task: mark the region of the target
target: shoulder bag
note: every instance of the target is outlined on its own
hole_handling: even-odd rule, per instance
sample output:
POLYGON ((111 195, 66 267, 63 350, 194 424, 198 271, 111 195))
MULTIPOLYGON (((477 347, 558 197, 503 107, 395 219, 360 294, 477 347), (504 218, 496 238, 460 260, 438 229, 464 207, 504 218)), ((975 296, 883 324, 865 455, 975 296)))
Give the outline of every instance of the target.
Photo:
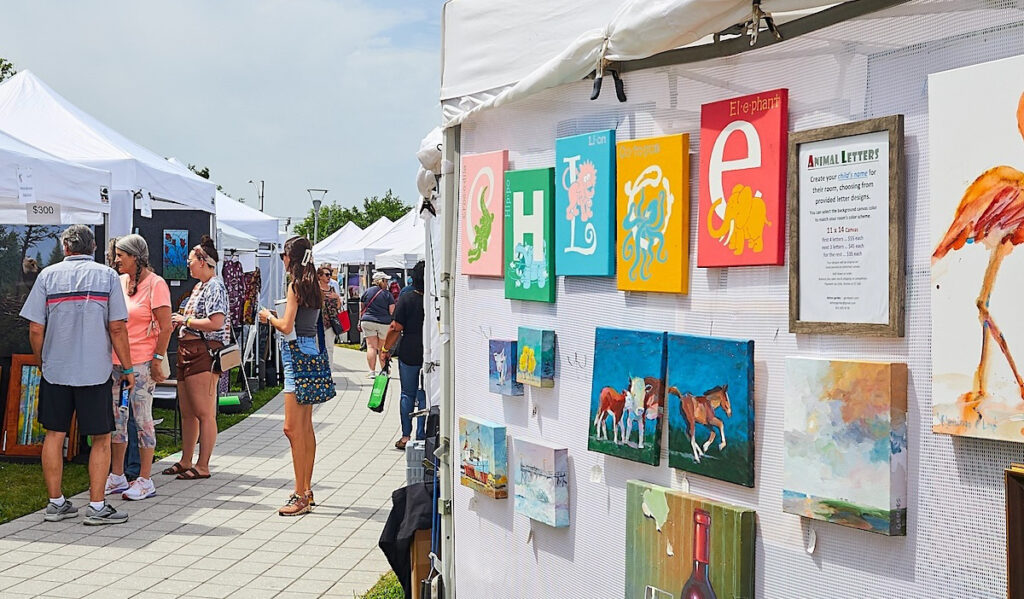
MULTIPOLYGON (((379 289, 377 293, 373 295, 370 301, 366 303, 364 307, 361 311, 359 317, 359 322, 361 323, 362 318, 365 313, 379 295, 385 290, 379 289)), ((357 325, 357 331, 362 332, 361 324, 357 325)))
POLYGON ((311 405, 323 403, 336 396, 336 388, 333 378, 329 356, 325 341, 321 339, 319 334, 323 329, 322 320, 318 325, 318 353, 314 355, 309 355, 302 352, 296 340, 288 341, 295 386, 296 402, 301 405, 311 405))
MULTIPOLYGON (((212 360, 211 367, 211 371, 217 374, 221 374, 237 367, 241 366, 241 351, 238 345, 234 340, 232 331, 228 329, 229 342, 221 347, 216 349, 211 348, 206 338, 205 332, 199 331, 201 337, 212 360)), ((205 288, 200 292, 205 294, 205 288)))

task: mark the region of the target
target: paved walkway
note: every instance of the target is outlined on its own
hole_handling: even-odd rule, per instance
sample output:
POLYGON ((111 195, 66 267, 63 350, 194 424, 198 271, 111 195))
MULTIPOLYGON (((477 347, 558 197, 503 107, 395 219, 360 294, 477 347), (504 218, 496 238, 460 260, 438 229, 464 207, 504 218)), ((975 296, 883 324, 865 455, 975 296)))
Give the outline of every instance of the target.
MULTIPOLYGON (((212 479, 197 481, 181 481, 155 473, 158 496, 141 502, 111 501, 131 514, 128 523, 101 527, 84 527, 81 516, 58 523, 43 522, 41 511, 0 526, 0 597, 97 597, 102 599, 192 597, 259 599, 273 597, 359 596, 390 568, 376 544, 390 509, 390 492, 404 485, 405 457, 392 446, 399 433, 397 380, 392 384, 385 414, 375 414, 365 407, 369 389, 364 354, 338 348, 334 355, 339 397, 315 409, 313 418, 319 440, 313 487, 318 506, 312 514, 295 518, 279 517, 276 512, 293 489, 293 475, 287 439, 283 436, 283 400, 281 396, 220 435, 212 463, 212 479)), ((71 498, 81 511, 88 502, 87 493, 71 498)), ((156 473, 175 462, 176 455, 153 466, 156 473)))

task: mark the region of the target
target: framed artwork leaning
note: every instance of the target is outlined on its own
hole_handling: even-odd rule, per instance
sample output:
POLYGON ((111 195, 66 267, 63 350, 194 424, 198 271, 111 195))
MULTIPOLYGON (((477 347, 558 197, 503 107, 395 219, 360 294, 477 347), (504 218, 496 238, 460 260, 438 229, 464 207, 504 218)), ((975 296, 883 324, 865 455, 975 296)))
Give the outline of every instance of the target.
MULTIPOLYGON (((2 434, 0 434, 0 454, 8 456, 29 457, 41 456, 45 431, 38 420, 38 414, 42 377, 39 363, 29 354, 13 354, 12 359, 10 382, 8 388, 6 407, 4 413, 2 434)), ((77 452, 77 421, 73 418, 68 437, 69 441, 65 455, 66 459, 71 459, 77 452)))

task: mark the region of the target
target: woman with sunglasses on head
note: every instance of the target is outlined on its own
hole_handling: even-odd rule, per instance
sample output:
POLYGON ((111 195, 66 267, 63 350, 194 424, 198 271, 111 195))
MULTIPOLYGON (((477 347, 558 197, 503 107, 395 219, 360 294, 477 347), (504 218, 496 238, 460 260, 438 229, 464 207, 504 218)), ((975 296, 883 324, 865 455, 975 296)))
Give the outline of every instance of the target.
POLYGON ((318 336, 318 327, 321 317, 321 307, 324 301, 312 255, 312 244, 305 237, 293 237, 284 244, 283 262, 290 281, 283 315, 279 316, 264 307, 259 313, 259 321, 268 323, 285 336, 281 355, 284 374, 285 421, 284 432, 290 443, 295 477, 294 491, 278 514, 284 516, 296 516, 308 513, 315 504, 311 487, 312 474, 316 450, 316 442, 312 419, 312 406, 331 398, 324 396, 313 396, 296 380, 297 362, 305 356, 295 356, 298 351, 307 356, 319 356, 323 353, 318 336))
POLYGON ((330 330, 333 334, 333 338, 328 344, 327 349, 329 356, 333 357, 333 346, 339 342, 342 334, 341 325, 337 318, 341 309, 341 301, 336 282, 332 279, 333 271, 329 264, 322 264, 317 271, 317 280, 323 296, 323 307, 322 314, 324 322, 325 330, 330 330))
POLYGON ((190 250, 187 263, 190 274, 199 281, 194 287, 182 313, 172 314, 171 321, 178 331, 177 376, 179 402, 182 418, 182 456, 179 462, 164 470, 162 474, 176 474, 178 479, 191 480, 211 477, 209 464, 217 436, 217 385, 221 373, 213 371, 213 358, 210 352, 225 346, 230 340, 227 291, 223 281, 215 275, 219 256, 211 238, 203 234, 199 244, 190 250), (193 456, 197 439, 200 445, 199 460, 193 465, 193 456))

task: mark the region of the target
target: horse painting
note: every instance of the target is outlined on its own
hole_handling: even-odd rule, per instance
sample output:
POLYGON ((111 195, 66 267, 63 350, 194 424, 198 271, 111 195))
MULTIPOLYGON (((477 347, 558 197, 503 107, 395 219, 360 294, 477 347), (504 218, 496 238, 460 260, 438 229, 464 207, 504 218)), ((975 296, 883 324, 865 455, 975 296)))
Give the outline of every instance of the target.
POLYGON ((680 409, 686 422, 687 432, 695 461, 699 463, 716 437, 715 426, 722 437, 718 447, 721 452, 727 445, 723 421, 714 414, 719 408, 725 412, 726 417, 732 417, 732 411, 728 393, 728 384, 709 389, 700 396, 695 396, 690 393, 681 393, 674 385, 668 389, 668 393, 676 395, 680 400, 680 409), (695 439, 696 429, 696 424, 702 424, 710 430, 710 435, 701 447, 695 439))
POLYGON ((631 392, 627 389, 620 392, 611 387, 605 387, 601 390, 598 410, 594 422, 595 431, 597 439, 607 440, 607 420, 608 416, 612 417, 613 438, 616 445, 621 444, 620 437, 620 424, 627 395, 631 392))
POLYGON ((631 436, 634 422, 638 423, 638 448, 643 450, 645 435, 645 420, 654 420, 657 427, 657 419, 660 414, 661 401, 664 394, 664 384, 661 379, 654 377, 647 377, 643 378, 635 377, 630 380, 630 393, 626 398, 626 402, 622 419, 623 437, 624 442, 628 442, 631 436), (644 398, 642 403, 635 400, 640 396, 644 398))

